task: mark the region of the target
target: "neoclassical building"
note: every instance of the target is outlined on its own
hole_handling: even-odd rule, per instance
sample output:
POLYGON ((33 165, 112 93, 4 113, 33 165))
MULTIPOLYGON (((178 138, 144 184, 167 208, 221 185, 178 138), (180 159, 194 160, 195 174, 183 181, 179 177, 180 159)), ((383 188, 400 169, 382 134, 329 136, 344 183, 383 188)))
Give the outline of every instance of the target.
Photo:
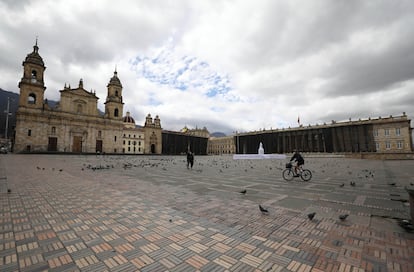
POLYGON ((134 119, 128 114, 123 117, 123 87, 116 70, 107 85, 107 95, 105 103, 105 112, 101 113, 97 108, 98 98, 95 92, 84 90, 83 80, 79 80, 79 85, 75 88, 65 85, 60 92, 60 101, 54 106, 50 106, 44 95, 46 88, 44 80, 45 67, 42 57, 38 54, 39 48, 36 41, 32 52, 28 54, 23 62, 23 76, 19 84, 20 93, 19 104, 16 116, 16 123, 13 152, 62 152, 85 153, 99 153, 162 154, 162 130, 160 120, 157 115, 154 119, 148 113, 144 126, 136 127, 134 119))
POLYGON ((262 142, 266 153, 289 153, 296 149, 302 152, 331 153, 383 153, 387 154, 394 153, 413 153, 411 121, 404 111, 403 115, 353 120, 339 122, 333 121, 329 124, 320 124, 305 126, 301 126, 294 128, 267 130, 252 132, 241 133, 234 135, 234 142, 236 146, 237 153, 246 154, 251 154, 256 153, 260 142, 262 142))
POLYGON ((208 154, 212 155, 231 154, 256 154, 260 143, 262 143, 266 153, 290 153, 296 150, 308 153, 329 153, 346 154, 353 157, 380 159, 414 159, 411 121, 404 111, 403 115, 353 120, 339 122, 333 121, 329 124, 320 124, 281 129, 277 129, 240 133, 230 136, 216 138, 214 137, 209 138, 208 145, 208 154))
POLYGON ((236 154, 236 146, 234 136, 226 136, 224 137, 210 137, 208 143, 208 154, 214 155, 231 154, 236 154))

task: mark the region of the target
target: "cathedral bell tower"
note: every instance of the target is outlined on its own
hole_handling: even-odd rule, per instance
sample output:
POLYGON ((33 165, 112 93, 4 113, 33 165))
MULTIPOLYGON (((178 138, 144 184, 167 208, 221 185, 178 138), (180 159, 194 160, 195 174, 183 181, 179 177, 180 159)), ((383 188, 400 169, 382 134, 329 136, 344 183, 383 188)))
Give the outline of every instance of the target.
POLYGON ((107 86, 108 92, 107 91, 107 96, 105 104, 105 117, 112 119, 117 119, 122 120, 123 116, 123 112, 122 91, 122 85, 117 75, 117 71, 115 70, 114 74, 107 86))
POLYGON ((44 84, 44 72, 46 68, 42 59, 38 52, 39 48, 37 45, 37 38, 36 43, 33 47, 33 52, 28 54, 22 64, 24 71, 21 80, 18 85, 20 89, 19 107, 36 108, 40 109, 43 108, 44 92, 46 88, 44 84))

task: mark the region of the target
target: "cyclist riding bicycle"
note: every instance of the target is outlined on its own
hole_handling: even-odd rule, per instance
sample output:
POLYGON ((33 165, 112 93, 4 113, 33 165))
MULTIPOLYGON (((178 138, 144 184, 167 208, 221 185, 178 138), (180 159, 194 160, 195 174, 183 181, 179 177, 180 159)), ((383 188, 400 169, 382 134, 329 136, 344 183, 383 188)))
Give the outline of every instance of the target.
POLYGON ((304 165, 304 159, 296 149, 294 152, 294 154, 290 160, 291 163, 294 159, 296 162, 296 164, 294 168, 295 176, 296 177, 298 177, 299 176, 297 172, 298 168, 302 165, 304 165))

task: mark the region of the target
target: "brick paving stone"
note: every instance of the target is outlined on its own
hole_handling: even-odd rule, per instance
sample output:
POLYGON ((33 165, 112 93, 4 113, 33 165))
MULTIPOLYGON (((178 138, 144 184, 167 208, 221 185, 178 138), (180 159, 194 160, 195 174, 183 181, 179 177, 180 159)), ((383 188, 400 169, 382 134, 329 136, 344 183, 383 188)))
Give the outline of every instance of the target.
POLYGON ((406 195, 403 186, 388 187, 386 183, 391 175, 394 179, 402 172, 410 173, 411 169, 406 162, 385 162, 319 158, 306 164, 314 170, 314 179, 308 183, 283 182, 277 167, 284 168, 282 161, 234 161, 228 156, 199 157, 198 171, 183 171, 179 157, 121 156, 103 156, 17 155, 9 154, 6 161, 0 156, 0 178, 7 167, 7 180, 14 193, 1 195, 0 200, 0 271, 23 270, 44 268, 53 271, 133 271, 137 270, 202 271, 380 271, 412 271, 414 251, 414 236, 400 229, 392 217, 408 216, 408 208, 400 203, 389 201, 390 194, 406 195), (113 168, 100 171, 78 171, 85 164, 114 164, 113 168), (376 168, 376 178, 364 181, 364 168, 376 168), (269 208, 269 215, 262 215, 258 210, 258 202, 269 208), (358 182, 356 189, 348 186, 348 176, 354 176, 358 182), (305 215, 313 210, 317 212, 316 218, 310 222, 305 215), (343 212, 351 215, 343 223, 336 218, 343 212), (122 167, 124 161, 136 165, 125 171, 122 167), (37 164, 44 165, 45 170, 37 170, 32 162, 34 157, 37 164), (332 172, 321 172, 320 167, 329 164, 332 172), (225 163, 229 166, 221 172, 217 170, 219 163, 225 163), (238 192, 242 188, 248 188, 248 193, 242 197, 238 192), (64 166, 65 170, 61 173, 53 170, 64 166), (149 166, 140 168, 142 161, 149 166), (339 190, 341 182, 347 184, 339 190), (398 164, 399 172, 393 172, 398 164), (17 165, 26 167, 17 169, 17 165))
POLYGON ((86 248, 82 249, 75 251, 69 253, 72 258, 76 260, 79 259, 87 257, 87 256, 96 255, 94 251, 89 248, 86 248))
POLYGON ((225 253, 226 255, 231 257, 235 259, 239 259, 243 257, 246 253, 246 252, 240 250, 235 248, 230 249, 228 252, 225 253))
POLYGON ((112 272, 118 272, 131 271, 135 271, 135 266, 134 268, 133 264, 129 263, 125 263, 125 264, 120 265, 109 270, 112 272))
POLYGON ((192 266, 196 269, 199 270, 204 266, 209 263, 209 260, 196 254, 185 260, 185 262, 186 262, 192 266))
MULTIPOLYGON (((47 262, 42 262, 24 268, 20 268, 19 272, 25 272, 44 271, 52 271, 52 269, 50 269, 50 267, 47 262)), ((67 266, 66 269, 70 267, 71 266, 67 266)), ((74 267, 71 268, 75 269, 74 267)), ((71 270, 74 271, 76 270, 71 270)))
POLYGON ((54 258, 58 256, 65 255, 67 252, 68 251, 64 248, 60 248, 62 249, 59 249, 51 251, 45 252, 42 254, 43 256, 46 260, 54 258))
POLYGON ((153 251, 151 253, 147 253, 149 254, 147 255, 153 259, 159 259, 167 257, 170 253, 169 252, 165 250, 160 248, 160 249, 153 251))
POLYGON ((9 263, 11 264, 2 265, 0 266, 2 270, 2 272, 4 271, 5 272, 17 272, 19 271, 18 264, 16 263, 9 263))
POLYGON ((160 262, 156 262, 158 263, 153 263, 140 269, 140 271, 144 272, 161 271, 168 271, 166 267, 160 262))
MULTIPOLYGON (((99 262, 99 263, 94 264, 84 267, 82 267, 82 269, 77 268, 79 269, 79 271, 86 272, 108 272, 110 271, 105 265, 103 262, 99 262)), ((133 271, 132 269, 131 271, 133 271)))
POLYGON ((182 263, 178 265, 170 270, 172 272, 192 272, 196 271, 194 267, 189 264, 184 262, 185 263, 182 263))
POLYGON ((200 271, 211 272, 223 272, 228 271, 223 267, 213 262, 210 262, 204 266, 200 269, 200 271))
POLYGON ((256 268, 242 262, 239 262, 232 266, 231 271, 240 272, 252 272, 256 270, 256 268))

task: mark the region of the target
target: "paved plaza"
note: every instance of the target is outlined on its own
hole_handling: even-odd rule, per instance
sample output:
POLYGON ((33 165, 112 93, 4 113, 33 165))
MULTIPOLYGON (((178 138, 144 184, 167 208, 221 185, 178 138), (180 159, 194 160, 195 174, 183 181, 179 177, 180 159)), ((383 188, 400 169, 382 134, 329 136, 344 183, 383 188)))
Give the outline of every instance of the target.
POLYGON ((362 160, 331 157, 305 156, 306 166, 314 174, 311 182, 303 182, 298 179, 289 182, 284 181, 281 174, 287 160, 233 160, 232 156, 196 156, 193 170, 186 168, 185 156, 26 155, 7 154, 0 157, 0 271, 225 271, 414 271, 414 233, 407 232, 396 223, 401 219, 409 219, 408 194, 404 187, 414 183, 414 161, 398 161, 362 160), (307 214, 316 212, 314 219, 309 221, 307 214), (263 214, 259 210, 259 204, 269 211, 263 214), (343 221, 337 217, 343 214, 350 215, 343 221), (239 193, 245 189, 247 194, 239 193))

